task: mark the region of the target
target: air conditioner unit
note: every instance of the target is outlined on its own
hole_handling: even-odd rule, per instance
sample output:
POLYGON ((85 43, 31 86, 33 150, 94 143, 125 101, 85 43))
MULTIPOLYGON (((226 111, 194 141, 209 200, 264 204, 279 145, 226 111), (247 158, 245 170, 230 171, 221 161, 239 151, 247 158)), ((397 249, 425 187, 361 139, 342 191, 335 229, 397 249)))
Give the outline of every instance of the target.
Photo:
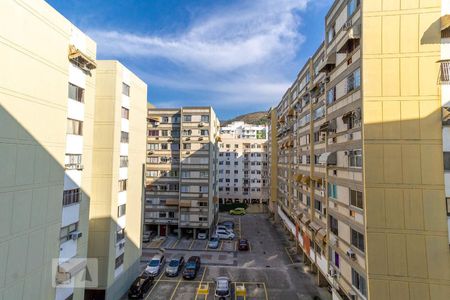
POLYGON ((190 137, 186 137, 185 140, 189 141, 190 139, 190 137))
POLYGON ((155 137, 155 140, 159 140, 159 137, 155 137))
POLYGON ((157 126, 161 123, 157 121, 153 123, 155 124, 153 125, 157 126))
POLYGON ((349 257, 354 260, 356 259, 356 255, 351 248, 349 248, 346 253, 348 257, 349 257))
POLYGON ((154 151, 150 151, 149 150, 148 155, 150 155, 154 154, 154 151))
POLYGON ((199 139, 199 141, 203 140, 203 137, 199 137, 198 141, 199 139))
POLYGON ((190 154, 190 151, 186 151, 185 154, 190 154))
POLYGON ((75 232, 70 233, 70 238, 71 236, 72 240, 76 240, 82 237, 82 232, 77 231, 73 231, 75 232))
POLYGON ((205 126, 204 122, 200 122, 198 125, 200 127, 201 127, 205 126))

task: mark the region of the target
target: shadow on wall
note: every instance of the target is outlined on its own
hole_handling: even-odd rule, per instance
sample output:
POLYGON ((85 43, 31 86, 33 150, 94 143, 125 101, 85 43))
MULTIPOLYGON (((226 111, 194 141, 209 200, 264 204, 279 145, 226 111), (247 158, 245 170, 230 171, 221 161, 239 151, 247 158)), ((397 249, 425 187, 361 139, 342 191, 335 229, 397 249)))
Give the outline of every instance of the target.
MULTIPOLYGON (((77 184, 78 171, 65 164, 65 149, 58 144, 60 140, 66 141, 65 123, 61 124, 63 129, 49 130, 49 132, 65 135, 60 138, 56 136, 46 136, 44 132, 38 141, 24 126, 29 120, 22 122, 13 116, 0 104, 0 254, 0 278, 5 278, 0 287, 0 299, 65 299, 73 293, 74 299, 83 299, 85 291, 82 285, 73 289, 57 287, 56 276, 60 273, 69 272, 77 283, 81 284, 95 281, 86 278, 86 273, 83 268, 75 270, 69 268, 74 258, 86 258, 88 248, 89 225, 99 230, 118 227, 115 221, 109 218, 105 220, 89 220, 90 195, 77 184), (81 198, 64 196, 64 190, 80 188, 81 198), (82 233, 78 239, 72 239, 70 231, 82 233), (66 231, 60 229, 78 222, 78 225, 66 231)), ((120 287, 126 291, 134 279, 130 270, 139 269, 139 262, 118 276, 127 276, 120 287)), ((125 252, 135 253, 141 249, 128 239, 125 232, 125 252)), ((35 120, 42 123, 37 127, 49 128, 54 125, 55 119, 43 117, 35 120)), ((89 247, 101 250, 105 242, 90 238, 89 247)), ((99 275, 106 276, 106 270, 100 259, 99 275)), ((89 172, 92 168, 89 161, 84 164, 84 172, 89 172)), ((111 231, 110 238, 116 238, 116 231, 111 231)), ((130 265, 125 254, 124 263, 130 265)), ((108 264, 114 268, 114 260, 108 264)), ((99 296, 94 299, 104 299, 99 296)))

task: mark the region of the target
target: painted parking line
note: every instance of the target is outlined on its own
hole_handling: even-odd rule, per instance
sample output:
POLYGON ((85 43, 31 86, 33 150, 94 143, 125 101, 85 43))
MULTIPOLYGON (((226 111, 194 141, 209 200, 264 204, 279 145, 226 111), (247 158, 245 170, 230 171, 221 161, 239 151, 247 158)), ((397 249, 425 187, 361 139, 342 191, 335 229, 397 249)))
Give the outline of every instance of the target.
POLYGON ((177 239, 175 243, 169 248, 174 249, 175 249, 176 245, 177 246, 180 241, 180 239, 177 239))
POLYGON ((208 241, 205 246, 204 250, 208 250, 208 241))
POLYGON ((190 251, 191 250, 194 244, 195 240, 196 239, 193 239, 189 247, 190 251))
MULTIPOLYGON (((198 295, 198 290, 201 286, 203 282, 204 283, 203 281, 206 273, 207 267, 206 265, 200 281, 198 287, 195 298, 195 300, 197 300, 199 293, 198 295)), ((206 295, 205 299, 207 299, 208 295, 206 295)))
POLYGON ((145 299, 145 300, 149 299, 151 298, 149 298, 151 294, 154 289, 158 284, 161 280, 162 276, 163 278, 164 272, 161 272, 161 273, 157 279, 155 283, 152 287, 148 293, 146 298, 145 299))
POLYGON ((252 249, 251 244, 252 243, 248 242, 249 248, 249 252, 252 252, 252 249))
POLYGON ((288 247, 285 247, 285 249, 286 253, 290 260, 293 265, 295 263, 289 252, 288 247))
POLYGON ((173 291, 171 296, 169 300, 172 300, 175 295, 176 291, 178 288, 181 282, 182 278, 181 276, 177 283, 174 290, 173 291))
POLYGON ((223 240, 222 240, 219 248, 215 250, 218 251, 222 251, 223 246, 224 242, 223 240))
POLYGON ((268 296, 267 288, 265 282, 263 282, 263 284, 265 295, 265 299, 268 300, 269 299, 268 296))

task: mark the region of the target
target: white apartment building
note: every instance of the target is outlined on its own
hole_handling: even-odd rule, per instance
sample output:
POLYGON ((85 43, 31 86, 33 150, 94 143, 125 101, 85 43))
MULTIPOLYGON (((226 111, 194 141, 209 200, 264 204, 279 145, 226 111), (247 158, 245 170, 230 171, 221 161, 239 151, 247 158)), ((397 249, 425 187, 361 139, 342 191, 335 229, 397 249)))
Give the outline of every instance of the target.
POLYGON ((267 135, 267 126, 263 125, 252 125, 241 122, 234 122, 226 126, 221 128, 221 133, 219 147, 219 172, 218 176, 219 196, 219 203, 223 204, 228 203, 268 203, 269 194, 268 190, 267 135))

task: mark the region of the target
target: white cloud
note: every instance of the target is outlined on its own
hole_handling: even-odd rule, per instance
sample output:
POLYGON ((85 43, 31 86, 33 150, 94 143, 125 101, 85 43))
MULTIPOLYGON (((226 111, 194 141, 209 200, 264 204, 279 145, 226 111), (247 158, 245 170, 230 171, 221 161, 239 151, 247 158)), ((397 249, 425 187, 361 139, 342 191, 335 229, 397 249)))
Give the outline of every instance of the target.
POLYGON ((292 63, 304 38, 298 30, 300 22, 297 11, 305 9, 309 0, 249 0, 239 2, 235 5, 205 12, 194 17, 192 22, 184 32, 176 36, 141 35, 121 29, 107 31, 93 29, 88 32, 99 44, 99 52, 108 57, 132 59, 136 61, 141 61, 164 58, 175 68, 177 72, 164 70, 151 70, 141 67, 147 83, 177 90, 202 91, 209 94, 214 93, 214 99, 222 99, 228 103, 239 103, 243 98, 252 103, 268 105, 277 102, 291 82, 292 78, 286 78, 286 65, 292 63))

